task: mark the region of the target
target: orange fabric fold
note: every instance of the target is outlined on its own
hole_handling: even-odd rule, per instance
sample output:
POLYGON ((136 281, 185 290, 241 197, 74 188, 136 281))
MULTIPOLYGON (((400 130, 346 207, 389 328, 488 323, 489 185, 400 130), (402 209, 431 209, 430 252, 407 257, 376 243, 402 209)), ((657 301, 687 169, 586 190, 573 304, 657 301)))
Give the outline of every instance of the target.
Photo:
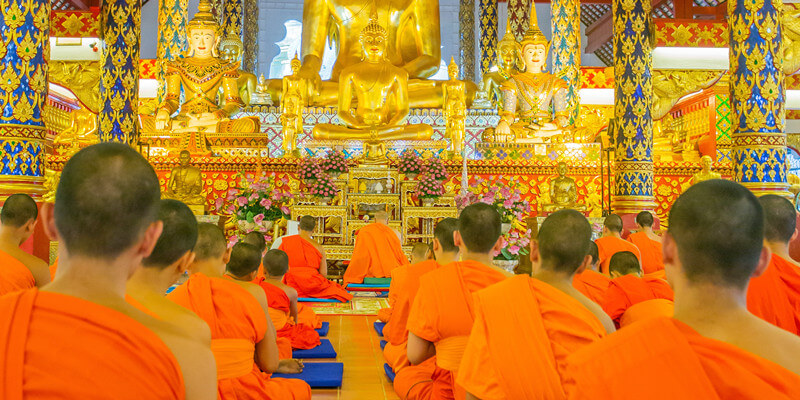
POLYGON ((319 270, 322 259, 322 255, 314 245, 298 235, 293 235, 282 238, 279 248, 287 253, 289 260, 289 270, 284 277, 284 283, 296 289, 299 297, 328 298, 343 301, 350 301, 353 296, 340 286, 320 274, 319 270))
POLYGON ((661 279, 655 278, 649 276, 639 277, 632 274, 628 274, 611 280, 606 295, 606 299, 602 305, 603 309, 619 327, 619 322, 620 318, 625 312, 629 308, 634 305, 648 300, 659 299, 665 299, 670 301, 674 301, 674 294, 671 288, 667 282, 661 279))
POLYGON ((574 275, 572 283, 573 287, 597 304, 602 305, 605 300, 605 295, 611 278, 594 270, 584 270, 582 273, 574 275))
POLYGON ((218 379, 238 378, 252 372, 253 356, 255 350, 254 343, 246 339, 215 339, 211 341, 211 349, 214 354, 217 367, 217 371, 218 379))
POLYGON ((641 256, 640 260, 643 273, 646 274, 651 274, 658 271, 664 270, 664 267, 662 251, 662 243, 651 239, 643 232, 637 232, 630 235, 627 240, 635 245, 639 249, 641 256))
MULTIPOLYGON (((264 311, 256 298, 234 281, 222 278, 211 278, 199 273, 193 275, 182 285, 177 288, 166 297, 193 311, 208 324, 211 330, 212 340, 229 339, 245 340, 254 345, 263 340, 268 324, 264 311)), ((220 399, 257 399, 261 398, 300 399, 310 399, 310 387, 305 382, 295 379, 272 378, 260 370, 253 360, 254 355, 252 351, 249 355, 250 372, 242 376, 225 378, 221 376, 218 382, 218 392, 220 399)), ((215 357, 226 358, 226 354, 215 352, 215 357)))
POLYGON ((588 399, 596 400, 615 399, 623 400, 646 399, 650 400, 691 399, 717 400, 728 399, 769 399, 784 400, 800 398, 800 377, 778 365, 727 343, 703 337, 686 325, 672 318, 656 318, 636 324, 612 334, 605 339, 580 350, 568 358, 568 375, 576 384, 569 398, 577 400, 588 399))
POLYGON ((6 252, 0 251, 0 295, 32 288, 36 286, 35 280, 32 274, 25 264, 6 252))
POLYGON ((184 399, 184 382, 177 362, 171 352, 158 336, 140 323, 122 313, 75 297, 31 289, 0 297, 0 398, 8 400, 37 399, 73 399, 106 398, 138 400, 143 399, 184 399))
POLYGON ((566 399, 564 388, 566 384, 566 359, 568 355, 604 337, 605 329, 595 315, 575 299, 547 284, 527 276, 519 275, 475 293, 475 322, 457 378, 457 383, 474 395, 483 399, 566 399), (531 384, 531 376, 536 376, 536 384, 531 384))
POLYGON ((401 248, 400 240, 395 232, 388 226, 378 223, 372 223, 361 228, 356 238, 353 254, 344 275, 344 287, 351 283, 362 283, 365 277, 389 277, 392 270, 400 266, 409 263, 401 248))
POLYGON ((281 288, 269 282, 262 278, 258 283, 265 292, 268 300, 269 314, 277 333, 278 337, 287 337, 291 342, 292 348, 299 349, 310 349, 319 345, 321 342, 319 335, 315 330, 314 326, 301 323, 295 323, 290 316, 290 310, 291 302, 285 291, 281 288))
POLYGON ((639 249, 633 244, 623 239, 611 236, 598 238, 595 242, 598 247, 599 259, 601 269, 600 272, 607 275, 609 274, 609 263, 612 256, 618 252, 629 251, 636 255, 641 264, 642 258, 639 249))
POLYGON ((405 264, 398 267, 391 271, 391 279, 387 301, 390 307, 386 308, 382 308, 378 310, 377 318, 381 321, 387 323, 389 322, 393 313, 393 309, 397 301, 398 294, 405 282, 409 265, 405 264))
POLYGON ((788 260, 773 254, 770 263, 765 271, 761 276, 751 279, 748 287, 747 298, 747 308, 752 313, 772 324, 800 336, 800 267, 788 260))
POLYGON ((53 264, 49 266, 51 281, 55 280, 55 276, 58 268, 58 258, 56 258, 53 263, 53 264))

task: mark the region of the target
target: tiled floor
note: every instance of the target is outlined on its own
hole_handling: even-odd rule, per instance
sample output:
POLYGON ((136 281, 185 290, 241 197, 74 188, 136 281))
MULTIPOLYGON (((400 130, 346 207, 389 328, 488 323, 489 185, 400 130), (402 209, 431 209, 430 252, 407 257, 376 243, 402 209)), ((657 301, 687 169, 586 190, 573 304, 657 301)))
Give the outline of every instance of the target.
POLYGON ((318 390, 313 390, 312 399, 327 400, 333 399, 340 400, 399 400, 383 371, 384 360, 379 344, 379 338, 371 325, 376 320, 376 316, 321 316, 321 320, 330 322, 330 331, 328 336, 338 354, 337 361, 344 363, 344 371, 343 384, 340 389, 318 390))

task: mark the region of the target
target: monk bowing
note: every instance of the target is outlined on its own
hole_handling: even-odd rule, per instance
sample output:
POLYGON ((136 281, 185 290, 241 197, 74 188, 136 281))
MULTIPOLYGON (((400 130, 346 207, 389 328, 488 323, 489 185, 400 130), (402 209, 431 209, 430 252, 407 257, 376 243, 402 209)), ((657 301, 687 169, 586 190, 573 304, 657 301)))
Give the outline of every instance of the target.
POLYGON ((382 278, 389 277, 392 270, 400 266, 409 263, 402 250, 400 237, 398 232, 388 226, 389 214, 384 211, 378 211, 374 217, 374 222, 360 229, 357 235, 353 252, 350 262, 344 274, 344 287, 351 283, 362 283, 365 277, 377 277, 382 278))
POLYGON ((454 262, 430 272, 420 278, 420 285, 408 318, 408 333, 407 356, 412 365, 399 371, 394 381, 394 389, 402 399, 464 399, 465 392, 455 384, 455 378, 473 322, 473 293, 503 280, 512 275, 492 265, 493 256, 502 249, 500 216, 492 206, 479 202, 463 209, 458 220, 458 229, 454 234, 454 244, 460 248, 463 260, 454 262), (432 375, 423 363, 436 355, 435 366, 432 375))
POLYGON ((116 143, 103 143, 84 148, 73 156, 64 167, 54 203, 42 205, 41 219, 48 236, 59 241, 60 268, 54 281, 40 290, 34 289, 13 293, 0 298, 0 382, 0 399, 81 399, 85 398, 144 399, 216 399, 215 362, 206 342, 169 322, 150 316, 125 301, 126 281, 152 251, 162 231, 162 223, 156 220, 160 195, 159 182, 155 172, 145 159, 129 146, 116 143))
POLYGON ((387 300, 389 304, 389 308, 382 308, 378 310, 377 319, 383 322, 389 322, 398 297, 398 293, 403 290, 402 288, 405 284, 407 273, 409 266, 415 264, 428 260, 430 253, 430 247, 427 243, 417 242, 412 247, 410 260, 410 264, 400 266, 391 271, 391 281, 387 300))
POLYGON ((316 224, 316 218, 309 216, 303 216, 300 220, 297 235, 286 236, 281 239, 280 249, 287 253, 289 257, 289 270, 284 277, 285 283, 295 289, 300 297, 336 299, 345 302, 351 300, 353 296, 340 286, 326 278, 327 272, 327 261, 324 248, 312 237, 316 224))
POLYGON ((631 325, 598 342, 578 351, 568 358, 570 377, 576 384, 569 397, 573 399, 800 399, 800 338, 760 319, 747 311, 745 298, 749 279, 763 272, 769 263, 770 251, 763 241, 764 219, 762 208, 755 196, 743 186, 725 180, 709 180, 692 186, 677 199, 670 211, 669 228, 663 239, 664 260, 667 276, 676 293, 673 318, 657 318, 631 325))
POLYGON ((608 275, 609 271, 608 267, 611 256, 620 251, 629 251, 635 254, 637 258, 641 260, 640 250, 635 245, 621 238, 623 226, 622 220, 617 214, 611 214, 604 219, 603 235, 595 241, 598 247, 599 259, 601 268, 599 272, 608 275))
POLYGON ((20 246, 33 234, 38 216, 38 209, 34 200, 26 194, 13 194, 7 198, 0 211, 0 295, 19 290, 43 286, 51 281, 49 268, 44 261, 22 250, 20 246))
MULTIPOLYGON (((215 355, 218 371, 218 392, 220 399, 310 399, 310 388, 305 382, 295 379, 270 378, 271 372, 300 372, 303 365, 293 360, 279 361, 275 330, 268 315, 267 300, 263 290, 258 286, 249 282, 223 278, 227 262, 231 257, 231 251, 226 249, 226 241, 222 230, 215 225, 202 223, 198 225, 198 239, 194 249, 195 259, 189 270, 191 274, 188 280, 168 295, 169 299, 193 311, 211 327, 211 348, 215 355)), ((240 243, 235 245, 232 251, 250 253, 254 259, 258 260, 258 249, 251 245, 240 243)), ((257 262, 252 271, 257 269, 257 262)))
POLYGON ((614 254, 611 258, 609 265, 612 278, 607 289, 602 306, 604 310, 614 322, 616 326, 620 327, 620 319, 630 307, 649 300, 662 299, 672 302, 674 298, 673 290, 665 280, 649 275, 642 276, 639 261, 633 253, 625 251, 614 254))
MULTIPOLYGON (((458 220, 454 218, 445 218, 437 223, 434 229, 433 250, 434 260, 428 260, 420 252, 415 256, 412 251, 412 259, 417 260, 423 260, 395 270, 406 269, 405 277, 401 285, 395 286, 396 296, 392 314, 383 331, 384 337, 387 343, 384 349, 384 358, 395 373, 410 365, 407 355, 408 327, 409 312, 417 294, 422 276, 442 266, 447 265, 458 260, 459 249, 454 242, 454 233, 457 228, 458 220)), ((435 356, 431 358, 414 368, 420 374, 432 375, 435 367, 435 356)), ((392 285, 396 284, 393 277, 392 285)))
POLYGON ((581 272, 576 272, 573 278, 573 286, 585 296, 594 302, 599 305, 603 304, 610 280, 609 276, 603 274, 598 272, 599 262, 599 253, 596 243, 591 242, 589 246, 589 251, 588 255, 592 258, 590 264, 581 272))
POLYGON ((791 259, 788 249, 789 243, 796 235, 796 212, 791 202, 779 196, 771 195, 766 195, 758 198, 764 210, 765 220, 765 241, 772 253, 769 265, 762 275, 751 279, 747 293, 747 307, 750 312, 770 323, 795 334, 800 336, 800 266, 791 259))
POLYGON ((647 275, 654 274, 658 277, 664 278, 663 273, 664 267, 662 257, 662 250, 661 237, 655 234, 652 227, 654 223, 653 215, 647 211, 642 211, 636 215, 636 223, 639 229, 638 231, 629 235, 627 240, 635 245, 640 252, 641 258, 641 266, 643 274, 647 275))

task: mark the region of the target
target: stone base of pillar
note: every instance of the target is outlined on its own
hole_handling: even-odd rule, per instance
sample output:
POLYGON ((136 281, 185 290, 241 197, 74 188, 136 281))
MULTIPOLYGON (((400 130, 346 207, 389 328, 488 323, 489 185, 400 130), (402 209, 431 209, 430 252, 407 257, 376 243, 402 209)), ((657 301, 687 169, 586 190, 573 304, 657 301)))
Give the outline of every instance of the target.
POLYGON ((660 227, 660 222, 655 212, 657 205, 652 197, 646 196, 615 196, 612 200, 612 212, 620 216, 623 222, 623 229, 629 232, 638 228, 635 221, 636 215, 642 211, 650 211, 654 218, 653 230, 658 230, 660 227))

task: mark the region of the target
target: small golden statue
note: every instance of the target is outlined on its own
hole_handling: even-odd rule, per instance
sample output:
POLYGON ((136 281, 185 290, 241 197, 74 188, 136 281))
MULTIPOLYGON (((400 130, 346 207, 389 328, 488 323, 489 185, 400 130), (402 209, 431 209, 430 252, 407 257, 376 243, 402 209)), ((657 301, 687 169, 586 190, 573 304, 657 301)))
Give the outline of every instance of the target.
POLYGON ((700 162, 702 167, 701 171, 695 174, 692 179, 691 184, 693 185, 700 182, 713 179, 720 179, 721 175, 718 173, 712 171, 711 168, 713 163, 713 159, 707 155, 705 155, 700 158, 700 162))
MULTIPOLYGON (((239 76, 237 80, 237 84, 239 91, 240 98, 245 105, 251 105, 253 96, 257 87, 257 80, 255 75, 244 70, 238 69, 239 76)), ((221 40, 219 46, 221 58, 230 63, 239 62, 243 46, 242 42, 237 36, 227 36, 221 40)))
POLYGON ((458 80, 459 68, 451 57, 451 62, 448 67, 449 80, 443 83, 444 96, 443 115, 446 121, 446 126, 445 137, 450 139, 451 144, 452 158, 457 158, 462 155, 465 135, 466 103, 466 84, 462 81, 458 80))
POLYGON ((272 98, 269 92, 268 83, 263 74, 261 74, 258 80, 255 91, 251 97, 250 102, 251 105, 273 106, 272 98))
POLYGON ((502 108, 502 93, 501 88, 503 84, 520 71, 524 66, 521 61, 521 51, 520 46, 509 27, 509 22, 507 19, 506 26, 506 32, 498 44, 497 49, 497 56, 498 62, 495 66, 497 70, 484 73, 480 90, 476 94, 472 104, 472 108, 485 109, 498 107, 502 108))
POLYGON ((586 211, 586 205, 576 203, 577 197, 577 193, 575 180, 567 176, 567 165, 564 161, 557 163, 557 168, 558 176, 551 181, 549 193, 552 204, 544 204, 542 207, 543 212, 548 213, 557 211, 563 209, 573 209, 579 211, 586 211))
POLYGON ((373 15, 371 22, 361 31, 360 38, 364 56, 364 61, 342 69, 339 80, 339 97, 338 117, 346 126, 331 124, 317 124, 312 131, 314 139, 324 139, 345 140, 352 139, 365 141, 364 152, 368 159, 383 158, 385 140, 429 140, 433 132, 431 126, 424 124, 403 124, 409 112, 408 91, 408 73, 404 69, 394 66, 384 56, 388 38, 386 30, 377 23, 377 16, 373 15), (353 97, 357 98, 357 107, 352 108, 353 97))
POLYGON ((205 210, 206 199, 203 195, 203 183, 202 174, 199 168, 191 166, 191 156, 189 151, 182 150, 179 157, 180 165, 172 169, 166 189, 163 195, 164 198, 175 199, 183 202, 189 206, 196 214, 202 214, 205 210))
POLYGON ((68 146, 64 155, 69 156, 73 155, 78 152, 81 148, 94 144, 99 143, 99 137, 97 133, 97 115, 82 107, 70 113, 70 126, 59 133, 54 139, 53 144, 68 146))
POLYGON ((45 179, 44 184, 45 193, 42 197, 42 201, 46 203, 54 203, 55 201, 57 188, 60 181, 61 172, 48 168, 45 171, 45 179))
POLYGON ((292 74, 283 78, 283 90, 281 98, 281 120, 283 128, 283 145, 284 157, 296 156, 296 147, 297 135, 303 133, 303 112, 305 104, 304 96, 306 92, 305 83, 296 76, 301 66, 300 61, 296 55, 291 62, 292 74))

